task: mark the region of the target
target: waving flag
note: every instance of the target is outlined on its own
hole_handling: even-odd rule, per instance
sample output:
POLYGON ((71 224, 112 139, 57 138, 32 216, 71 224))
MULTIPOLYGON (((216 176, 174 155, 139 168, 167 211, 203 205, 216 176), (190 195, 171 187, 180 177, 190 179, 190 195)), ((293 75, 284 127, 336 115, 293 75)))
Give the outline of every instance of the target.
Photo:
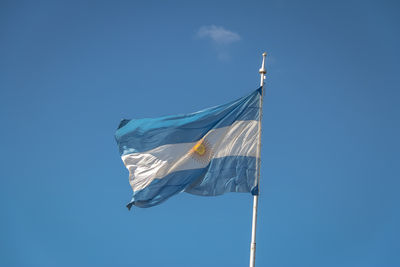
POLYGON ((188 114, 146 119, 122 120, 115 134, 116 139, 122 159, 129 172, 129 179, 133 192, 133 197, 127 206, 149 207, 159 204, 177 193, 184 192, 197 195, 208 196, 220 195, 229 192, 249 192, 254 195, 258 195, 258 178, 260 154, 260 138, 262 95, 262 87, 247 96, 230 103, 188 114))

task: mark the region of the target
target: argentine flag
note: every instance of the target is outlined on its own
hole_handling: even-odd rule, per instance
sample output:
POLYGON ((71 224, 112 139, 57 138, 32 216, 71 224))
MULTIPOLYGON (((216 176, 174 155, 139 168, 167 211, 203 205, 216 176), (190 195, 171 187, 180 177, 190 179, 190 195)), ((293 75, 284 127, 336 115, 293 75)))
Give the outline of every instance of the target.
POLYGON ((230 103, 210 108, 194 113, 153 118, 122 120, 115 134, 121 157, 124 164, 129 171, 129 179, 133 192, 133 197, 127 206, 150 207, 161 203, 177 193, 183 192, 204 196, 215 196, 230 192, 249 192, 254 195, 258 195, 258 182, 260 163, 260 144, 262 105, 262 87, 250 94, 230 103))

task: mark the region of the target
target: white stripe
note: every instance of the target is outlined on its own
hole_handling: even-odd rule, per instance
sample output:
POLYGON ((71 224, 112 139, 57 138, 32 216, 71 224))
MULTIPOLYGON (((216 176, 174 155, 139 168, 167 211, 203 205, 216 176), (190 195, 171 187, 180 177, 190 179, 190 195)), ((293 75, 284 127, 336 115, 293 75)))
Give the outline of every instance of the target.
POLYGON ((129 175, 130 183, 134 191, 143 189, 150 184, 153 180, 162 178, 168 174, 176 171, 203 168, 207 166, 212 158, 219 158, 227 156, 247 156, 258 157, 257 150, 259 130, 260 122, 249 119, 248 121, 237 121, 230 126, 210 130, 203 138, 206 140, 208 152, 204 154, 204 160, 201 156, 194 157, 191 150, 198 142, 171 144, 164 145, 142 153, 134 153, 122 156, 122 160, 129 171, 129 175))

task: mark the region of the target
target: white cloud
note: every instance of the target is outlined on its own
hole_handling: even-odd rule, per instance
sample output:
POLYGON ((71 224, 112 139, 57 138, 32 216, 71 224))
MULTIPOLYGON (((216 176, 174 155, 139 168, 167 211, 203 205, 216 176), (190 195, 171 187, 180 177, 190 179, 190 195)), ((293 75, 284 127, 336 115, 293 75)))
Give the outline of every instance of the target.
POLYGON ((197 33, 197 37, 202 38, 209 38, 214 42, 219 45, 228 45, 235 42, 236 42, 242 39, 241 38, 239 34, 228 30, 220 26, 210 25, 212 26, 202 26, 197 33))

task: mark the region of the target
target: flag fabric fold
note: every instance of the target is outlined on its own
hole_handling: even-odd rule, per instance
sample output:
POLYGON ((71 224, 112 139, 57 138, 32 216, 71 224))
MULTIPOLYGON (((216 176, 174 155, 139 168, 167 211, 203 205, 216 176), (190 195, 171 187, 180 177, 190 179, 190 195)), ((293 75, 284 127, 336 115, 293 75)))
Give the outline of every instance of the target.
POLYGON ((177 193, 184 192, 197 195, 208 196, 215 196, 230 192, 249 192, 253 194, 258 194, 258 179, 260 155, 259 149, 262 105, 262 87, 250 94, 230 103, 210 108, 194 113, 143 119, 122 120, 115 134, 120 154, 125 166, 129 171, 129 179, 133 192, 133 197, 127 206, 150 207, 161 203, 177 193))

